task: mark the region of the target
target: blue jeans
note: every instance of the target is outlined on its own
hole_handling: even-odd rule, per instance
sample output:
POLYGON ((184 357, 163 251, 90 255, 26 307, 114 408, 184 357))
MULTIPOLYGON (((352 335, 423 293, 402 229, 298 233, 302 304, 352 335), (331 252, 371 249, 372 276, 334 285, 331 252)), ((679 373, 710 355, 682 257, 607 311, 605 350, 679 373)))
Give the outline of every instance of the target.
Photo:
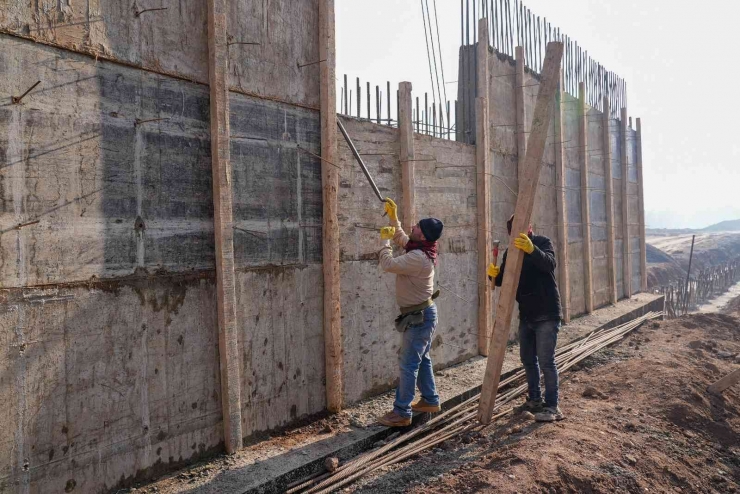
POLYGON ((399 356, 400 375, 394 405, 394 412, 403 417, 412 417, 411 403, 415 395, 415 388, 417 384, 422 397, 429 405, 439 405, 439 400, 434 379, 433 366, 429 354, 433 337, 438 321, 436 304, 432 304, 431 306, 423 310, 424 322, 418 325, 410 325, 403 334, 403 339, 399 356))
POLYGON ((536 401, 541 401, 540 378, 540 367, 544 376, 545 388, 545 407, 556 407, 558 403, 558 372, 554 361, 557 338, 560 326, 560 321, 554 320, 535 322, 528 322, 520 319, 519 331, 520 351, 520 357, 524 367, 527 379, 529 400, 536 401))

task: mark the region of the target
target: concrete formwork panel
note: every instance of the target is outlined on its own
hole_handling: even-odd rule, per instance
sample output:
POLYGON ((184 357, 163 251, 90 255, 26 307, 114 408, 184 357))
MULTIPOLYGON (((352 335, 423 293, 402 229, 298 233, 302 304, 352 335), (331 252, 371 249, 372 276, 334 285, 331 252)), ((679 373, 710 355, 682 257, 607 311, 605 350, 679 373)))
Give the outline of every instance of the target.
POLYGON ((0 490, 14 492, 107 491, 122 482, 146 477, 220 448, 222 437, 215 287, 212 275, 173 278, 153 278, 41 289, 3 289, 0 316, 5 351, 0 356, 0 393, 6 405, 0 419, 0 490))
POLYGON ((603 143, 603 114, 594 108, 588 108, 587 112, 588 152, 587 157, 589 165, 588 192, 590 211, 591 232, 592 274, 593 301, 595 307, 600 307, 609 303, 609 290, 607 244, 607 215, 606 186, 603 166, 605 155, 603 143))
MULTIPOLYGON (((207 9, 205 3, 195 0, 183 0, 174 4, 159 4, 155 6, 111 0, 92 0, 85 2, 31 2, 8 0, 0 13, 0 30, 62 47, 66 49, 111 59, 157 72, 173 75, 202 83, 208 83, 207 9)), ((239 0, 229 3, 228 32, 230 66, 229 83, 231 87, 250 94, 317 108, 319 104, 319 74, 318 55, 318 8, 314 3, 279 0, 264 2, 239 0)))
POLYGON ((311 264, 301 268, 289 267, 269 267, 245 271, 240 269, 236 274, 237 320, 240 327, 239 342, 242 357, 241 368, 242 428, 245 437, 283 425, 309 414, 318 412, 325 408, 324 362, 322 269, 320 264, 311 264))

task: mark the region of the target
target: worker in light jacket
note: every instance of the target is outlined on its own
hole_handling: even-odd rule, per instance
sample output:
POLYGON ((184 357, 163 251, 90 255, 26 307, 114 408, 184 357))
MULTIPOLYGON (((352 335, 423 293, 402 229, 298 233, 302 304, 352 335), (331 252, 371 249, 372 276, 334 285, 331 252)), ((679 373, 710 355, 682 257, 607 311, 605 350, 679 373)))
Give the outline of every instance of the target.
MULTIPOLYGON (((555 350, 562 317, 562 310, 560 296, 555 277, 556 261, 553 245, 548 237, 533 234, 530 227, 529 233, 521 233, 514 241, 514 246, 524 252, 523 264, 516 296, 520 313, 519 335, 520 349, 520 357, 526 374, 528 387, 528 399, 521 408, 535 414, 535 420, 542 422, 550 422, 563 419, 563 415, 558 405, 559 397, 558 372, 555 363, 555 350), (544 376, 545 388, 544 403, 542 399, 540 384, 540 367, 544 376)), ((486 270, 490 279, 495 279, 495 286, 501 286, 506 265, 507 253, 505 251, 500 268, 491 263, 486 270)), ((507 223, 508 234, 512 234, 513 214, 507 223)))
POLYGON ((436 389, 430 352, 433 336, 438 322, 437 309, 434 300, 439 292, 434 292, 433 284, 438 252, 438 241, 442 233, 444 223, 434 218, 421 219, 412 229, 410 236, 404 232, 398 219, 397 206, 391 199, 386 199, 385 209, 390 221, 390 226, 381 229, 382 248, 379 252, 379 263, 383 271, 396 274, 396 300, 400 308, 400 314, 395 322, 396 330, 402 333, 402 342, 399 357, 399 380, 393 410, 378 419, 379 424, 391 427, 410 426, 413 411, 422 412, 440 412, 440 399, 436 389), (393 258, 390 240, 405 250, 404 254, 393 258), (412 404, 417 384, 422 398, 412 404))

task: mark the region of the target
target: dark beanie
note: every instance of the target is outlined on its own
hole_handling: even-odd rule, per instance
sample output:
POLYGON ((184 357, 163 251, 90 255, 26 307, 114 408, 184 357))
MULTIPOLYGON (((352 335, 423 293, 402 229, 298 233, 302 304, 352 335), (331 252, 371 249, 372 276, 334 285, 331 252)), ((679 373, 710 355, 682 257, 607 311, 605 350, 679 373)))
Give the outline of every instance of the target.
POLYGON ((428 218, 420 220, 419 225, 422 232, 427 241, 437 241, 441 237, 443 229, 443 223, 439 220, 435 218, 428 218))

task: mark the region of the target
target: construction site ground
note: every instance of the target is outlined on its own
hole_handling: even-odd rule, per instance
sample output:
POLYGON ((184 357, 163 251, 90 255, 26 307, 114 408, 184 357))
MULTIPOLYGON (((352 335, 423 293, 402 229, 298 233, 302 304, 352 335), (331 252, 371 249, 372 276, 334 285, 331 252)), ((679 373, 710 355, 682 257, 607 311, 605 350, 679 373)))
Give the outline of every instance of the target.
MULTIPOLYGON (((331 452, 356 445, 358 454, 363 442, 373 441, 373 437, 389 431, 375 423, 375 419, 392 408, 394 391, 390 391, 353 405, 336 415, 310 417, 297 426, 259 436, 248 447, 232 456, 220 456, 166 476, 151 484, 135 487, 138 492, 187 493, 247 492, 265 485, 270 480, 325 456, 331 452)), ((560 329, 559 342, 564 344, 586 335, 604 324, 627 318, 635 311, 644 311, 646 306, 660 296, 641 293, 619 303, 596 310, 590 315, 575 319, 560 329)), ((477 357, 456 366, 436 372, 436 383, 443 401, 460 395, 482 384, 486 361, 483 357, 477 357)), ((507 350, 503 372, 520 367, 517 344, 511 344, 507 350)))

